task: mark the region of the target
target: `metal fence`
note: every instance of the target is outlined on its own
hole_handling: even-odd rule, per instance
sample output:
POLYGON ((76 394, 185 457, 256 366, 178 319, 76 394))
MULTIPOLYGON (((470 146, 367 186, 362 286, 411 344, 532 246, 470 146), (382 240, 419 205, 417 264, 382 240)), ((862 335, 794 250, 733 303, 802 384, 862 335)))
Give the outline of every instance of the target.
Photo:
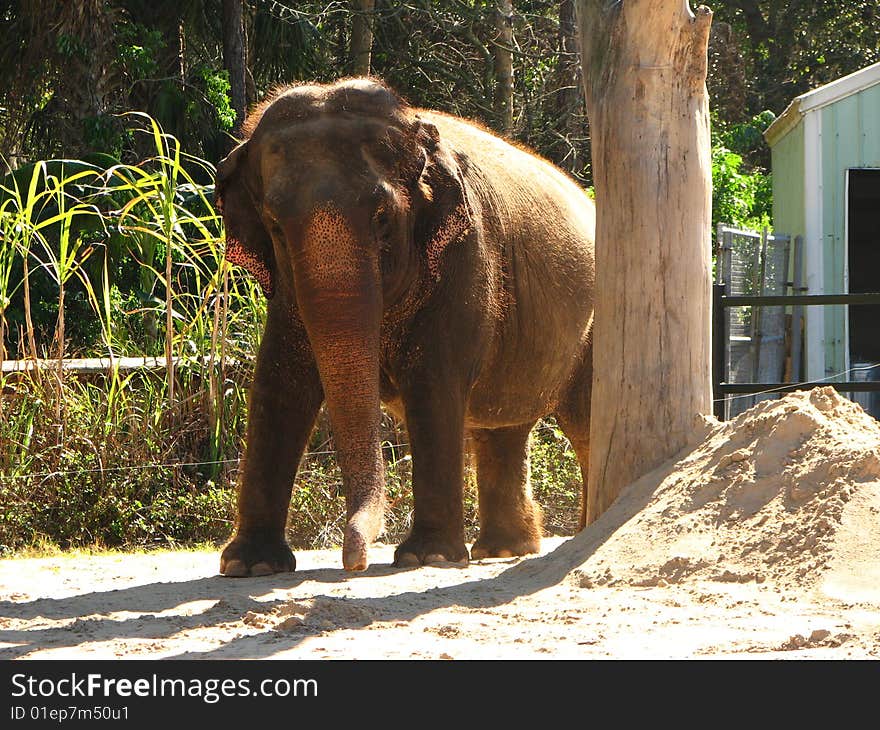
POLYGON ((803 371, 803 306, 880 304, 880 293, 808 295, 801 281, 803 242, 800 236, 792 240, 786 235, 753 232, 720 225, 717 238, 715 284, 713 291, 713 392, 716 416, 723 420, 734 417, 761 400, 776 398, 785 392, 828 384, 860 404, 866 411, 880 419, 880 363, 852 364, 852 379, 805 382, 803 371))
MULTIPOLYGON (((791 379, 790 374, 799 373, 799 363, 787 358, 791 327, 784 306, 761 306, 729 307, 724 310, 726 337, 724 351, 725 383, 777 383, 791 379)), ((789 264, 792 242, 789 236, 771 233, 765 230, 761 233, 720 225, 718 229, 715 282, 724 287, 724 296, 782 296, 798 289, 799 285, 789 279, 789 264)), ((759 401, 773 396, 753 395, 730 400, 725 405, 725 418, 737 415, 759 401)), ((801 241, 796 239, 795 257, 799 262, 801 241)))

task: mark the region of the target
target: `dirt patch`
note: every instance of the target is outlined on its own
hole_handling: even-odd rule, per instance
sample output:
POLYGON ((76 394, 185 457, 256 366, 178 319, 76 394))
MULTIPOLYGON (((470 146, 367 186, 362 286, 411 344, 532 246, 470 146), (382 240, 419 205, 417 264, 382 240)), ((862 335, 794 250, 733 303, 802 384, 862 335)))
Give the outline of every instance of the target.
POLYGON ((692 446, 630 486, 600 519, 573 539, 547 538, 541 556, 402 570, 391 567, 392 547, 380 545, 371 550, 372 567, 352 576, 342 571, 340 550, 299 552, 297 573, 243 580, 218 577, 218 554, 192 552, 0 561, 0 658, 688 658, 692 657, 873 658, 880 656, 880 424, 829 387, 761 403, 727 424, 704 419, 695 428, 692 446))

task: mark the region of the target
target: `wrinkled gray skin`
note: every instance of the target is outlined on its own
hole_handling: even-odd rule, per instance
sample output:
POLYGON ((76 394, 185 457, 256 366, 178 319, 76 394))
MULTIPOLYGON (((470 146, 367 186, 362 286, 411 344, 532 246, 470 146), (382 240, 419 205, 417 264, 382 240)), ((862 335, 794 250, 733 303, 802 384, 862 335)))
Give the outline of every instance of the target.
POLYGON ((539 550, 542 520, 529 486, 528 446, 530 430, 539 418, 553 413, 576 449, 584 475, 587 470, 591 371, 594 204, 575 183, 549 163, 471 123, 433 111, 410 108, 376 79, 349 79, 332 84, 291 86, 253 112, 245 127, 245 139, 218 167, 216 195, 227 228, 227 258, 249 269, 269 298, 267 320, 254 375, 234 537, 222 552, 221 572, 232 577, 293 570, 296 562, 284 536, 293 479, 321 404, 326 403, 337 446, 347 509, 342 565, 360 571, 368 565, 368 547, 381 530, 384 506, 383 460, 380 448, 380 402, 406 423, 413 459, 414 516, 411 533, 394 553, 398 567, 468 559, 463 527, 463 456, 466 438, 476 457, 481 531, 470 552, 473 558, 527 554, 539 550))

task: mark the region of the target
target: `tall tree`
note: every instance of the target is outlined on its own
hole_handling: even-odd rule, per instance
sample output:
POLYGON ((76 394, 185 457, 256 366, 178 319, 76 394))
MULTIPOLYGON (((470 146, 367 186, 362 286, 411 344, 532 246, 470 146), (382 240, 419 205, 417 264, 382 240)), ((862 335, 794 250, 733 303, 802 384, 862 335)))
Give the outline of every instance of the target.
POLYGON ((375 0, 353 0, 354 14, 352 21, 351 40, 351 51, 354 75, 369 75, 371 70, 371 57, 373 41, 373 29, 375 0))
POLYGON ((242 0, 223 0, 223 64, 229 75, 231 103, 235 113, 235 122, 231 131, 233 135, 237 135, 244 119, 247 102, 246 81, 246 64, 244 34, 242 11, 242 0))
POLYGON ((558 52, 559 56, 557 78, 556 103, 558 112, 561 117, 570 117, 578 101, 579 95, 580 74, 576 30, 576 17, 574 0, 560 0, 559 8, 558 52))
POLYGON ((687 2, 676 0, 579 0, 585 93, 592 137, 593 169, 597 210, 596 257, 596 288, 590 470, 586 490, 586 522, 593 521, 612 504, 623 487, 672 456, 686 444, 699 414, 711 414, 710 339, 710 248, 711 176, 708 98, 706 89, 707 47, 712 12, 701 6, 694 16, 687 2))
POLYGON ((578 126, 583 127, 583 95, 580 71, 580 62, 577 44, 577 30, 575 6, 574 0, 560 0, 558 7, 559 16, 557 46, 557 61, 554 82, 555 111, 553 122, 553 130, 557 136, 557 140, 548 151, 552 160, 558 165, 568 170, 577 170, 582 167, 580 159, 581 152, 572 140, 578 133, 578 126))
POLYGON ((513 9, 512 0, 497 0, 495 12, 495 36, 493 42, 495 81, 494 105, 500 128, 504 133, 508 134, 512 133, 514 118, 513 101, 514 93, 513 48, 513 9))

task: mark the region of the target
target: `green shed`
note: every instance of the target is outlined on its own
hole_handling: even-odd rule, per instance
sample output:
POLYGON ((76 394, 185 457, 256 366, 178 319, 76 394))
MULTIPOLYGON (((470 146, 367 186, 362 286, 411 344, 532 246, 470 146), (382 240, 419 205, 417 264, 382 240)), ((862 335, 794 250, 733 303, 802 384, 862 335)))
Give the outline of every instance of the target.
MULTIPOLYGON (((808 294, 830 294, 880 291, 880 62, 795 98, 764 133, 772 153, 773 227, 779 233, 802 237, 804 249, 802 279, 808 294)), ((872 305, 805 307, 804 353, 805 379, 818 380, 880 362, 880 312, 872 305)), ((880 379, 880 367, 876 367, 868 379, 880 379)), ((841 375, 840 380, 858 379, 841 375)))

